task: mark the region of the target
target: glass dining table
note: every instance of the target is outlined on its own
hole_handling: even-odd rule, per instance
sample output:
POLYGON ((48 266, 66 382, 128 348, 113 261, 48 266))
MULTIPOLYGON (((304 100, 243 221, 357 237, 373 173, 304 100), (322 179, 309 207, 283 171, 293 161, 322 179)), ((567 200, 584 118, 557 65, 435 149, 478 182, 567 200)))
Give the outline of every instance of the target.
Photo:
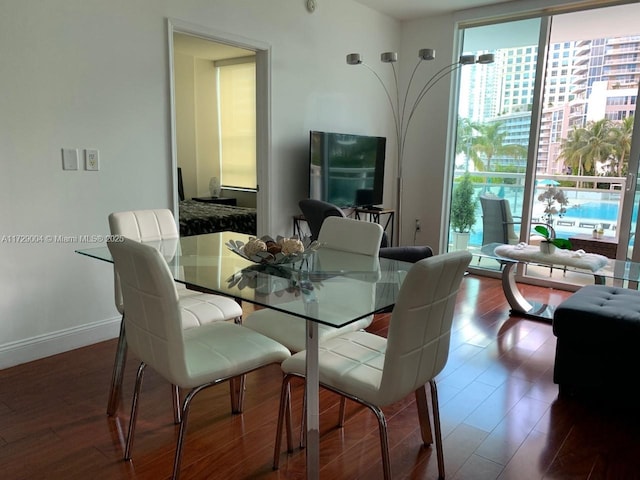
MULTIPOLYGON (((146 243, 152 243, 163 255, 176 282, 185 284, 188 288, 202 292, 229 296, 238 300, 292 315, 306 323, 306 350, 307 440, 306 449, 307 479, 319 479, 319 418, 318 325, 322 324, 339 328, 380 311, 386 310, 394 305, 401 283, 412 264, 400 261, 363 255, 322 247, 295 263, 274 265, 256 264, 232 251, 227 245, 231 240, 246 242, 250 236, 233 232, 221 232, 146 243)), ((75 252, 98 260, 113 262, 108 247, 104 246, 80 249, 75 252)))
POLYGON ((519 246, 493 243, 482 246, 476 255, 481 258, 488 258, 502 263, 502 281, 503 291, 511 309, 511 314, 549 322, 552 321, 556 306, 527 300, 517 285, 517 265, 527 265, 562 268, 566 272, 593 277, 593 284, 604 285, 608 283, 619 286, 626 284, 631 288, 636 288, 640 280, 640 263, 624 260, 609 259, 600 255, 558 250, 552 254, 540 254, 539 247, 529 246, 520 249, 519 246), (505 249, 512 252, 509 256, 499 253, 505 249))

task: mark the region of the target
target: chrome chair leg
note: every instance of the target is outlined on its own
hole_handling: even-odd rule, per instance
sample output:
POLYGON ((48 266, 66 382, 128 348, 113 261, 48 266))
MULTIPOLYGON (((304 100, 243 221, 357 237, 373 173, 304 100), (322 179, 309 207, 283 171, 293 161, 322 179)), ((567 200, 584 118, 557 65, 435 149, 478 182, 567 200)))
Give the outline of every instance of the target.
POLYGON ((439 411, 439 407, 437 389, 435 380, 431 379, 429 383, 431 391, 435 438, 437 458, 439 479, 445 479, 445 474, 443 452, 443 445, 439 411))
POLYGON ((124 314, 123 314, 114 362, 111 382, 107 410, 107 415, 112 416, 116 413, 119 403, 121 394, 124 370, 125 369, 127 352, 127 345, 125 333, 124 314))
MULTIPOLYGON (((233 414, 238 414, 243 412, 244 404, 244 398, 246 382, 246 375, 241 376, 230 380, 231 409, 233 414)), ((242 316, 238 316, 233 320, 235 324, 242 325, 242 316)), ((238 298, 235 298, 236 302, 242 307, 242 300, 238 298)))
POLYGON ((340 399, 340 405, 339 416, 338 427, 342 428, 344 426, 346 414, 346 397, 342 396, 340 399))
POLYGON ((292 424, 293 426, 292 417, 292 413, 291 404, 292 406, 291 397, 291 388, 289 383, 287 386, 287 400, 285 406, 285 424, 287 439, 287 451, 292 454, 293 450, 293 435, 292 424))
POLYGON ((424 445, 431 445, 433 442, 431 423, 429 415, 429 409, 426 394, 425 386, 422 386, 415 391, 416 404, 418 411, 418 415, 422 438, 424 445))
POLYGON ((382 452, 383 472, 385 480, 392 480, 389 453, 389 446, 386 419, 381 409, 373 405, 363 402, 362 403, 373 411, 377 418, 379 427, 381 451, 382 452))
POLYGON ((181 421, 182 417, 180 395, 179 387, 175 385, 172 385, 172 399, 174 415, 174 423, 178 425, 181 421))
POLYGON ((284 375, 282 384, 276 432, 276 437, 274 446, 273 469, 277 470, 279 466, 281 444, 283 423, 286 422, 287 434, 287 447, 290 454, 293 450, 293 441, 291 429, 292 424, 291 413, 291 400, 290 383, 292 376, 290 375, 284 375))
POLYGON ((133 396, 127 439, 124 456, 124 460, 131 460, 131 453, 134 437, 138 411, 138 401, 143 379, 144 372, 146 365, 143 361, 138 368, 133 396))
POLYGON ((387 422, 382 409, 364 400, 334 388, 324 385, 322 386, 340 395, 356 402, 370 409, 375 415, 378 421, 383 467, 384 479, 388 480, 392 479, 388 436, 387 429, 387 422))
POLYGON ((241 375, 241 376, 232 378, 229 383, 230 388, 231 406, 232 413, 238 414, 243 412, 244 399, 246 386, 246 375, 241 375))
POLYGON ((177 480, 180 475, 180 470, 185 436, 187 427, 189 411, 191 403, 195 395, 212 384, 207 384, 195 388, 190 391, 185 398, 182 408, 182 421, 180 422, 180 426, 174 461, 172 480, 177 480))

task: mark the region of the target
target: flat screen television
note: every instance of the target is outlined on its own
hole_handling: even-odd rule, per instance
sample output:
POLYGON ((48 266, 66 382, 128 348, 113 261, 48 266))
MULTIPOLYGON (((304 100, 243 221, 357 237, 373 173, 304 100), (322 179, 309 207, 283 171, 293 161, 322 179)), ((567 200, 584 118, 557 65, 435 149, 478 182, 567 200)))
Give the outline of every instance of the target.
POLYGON ((386 137, 380 137, 315 131, 311 131, 309 149, 309 198, 326 201, 340 207, 370 207, 382 204, 383 200, 384 172, 386 144, 386 137))

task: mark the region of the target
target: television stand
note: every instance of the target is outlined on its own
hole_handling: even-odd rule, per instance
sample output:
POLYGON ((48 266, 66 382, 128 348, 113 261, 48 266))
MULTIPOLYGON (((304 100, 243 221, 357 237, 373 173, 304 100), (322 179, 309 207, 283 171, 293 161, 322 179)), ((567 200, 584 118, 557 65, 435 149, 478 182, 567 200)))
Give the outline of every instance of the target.
MULTIPOLYGON (((345 215, 360 220, 373 222, 382 225, 385 232, 388 228, 390 234, 388 237, 389 246, 392 246, 394 229, 395 210, 382 207, 355 207, 349 211, 345 211, 345 215), (381 215, 387 215, 383 225, 381 222, 381 215)), ((302 229, 302 222, 307 222, 303 214, 293 215, 293 234, 301 238, 309 234, 302 229)))

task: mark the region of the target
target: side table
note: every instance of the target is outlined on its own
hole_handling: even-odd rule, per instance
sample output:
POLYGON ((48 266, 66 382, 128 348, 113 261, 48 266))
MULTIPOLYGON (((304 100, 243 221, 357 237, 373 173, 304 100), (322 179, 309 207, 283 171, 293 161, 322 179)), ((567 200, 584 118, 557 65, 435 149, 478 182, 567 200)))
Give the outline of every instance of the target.
POLYGON ((585 234, 576 234, 568 238, 574 251, 575 250, 581 249, 588 253, 594 253, 603 255, 611 259, 615 259, 618 243, 617 239, 614 237, 607 237, 595 238, 591 235, 585 234))

